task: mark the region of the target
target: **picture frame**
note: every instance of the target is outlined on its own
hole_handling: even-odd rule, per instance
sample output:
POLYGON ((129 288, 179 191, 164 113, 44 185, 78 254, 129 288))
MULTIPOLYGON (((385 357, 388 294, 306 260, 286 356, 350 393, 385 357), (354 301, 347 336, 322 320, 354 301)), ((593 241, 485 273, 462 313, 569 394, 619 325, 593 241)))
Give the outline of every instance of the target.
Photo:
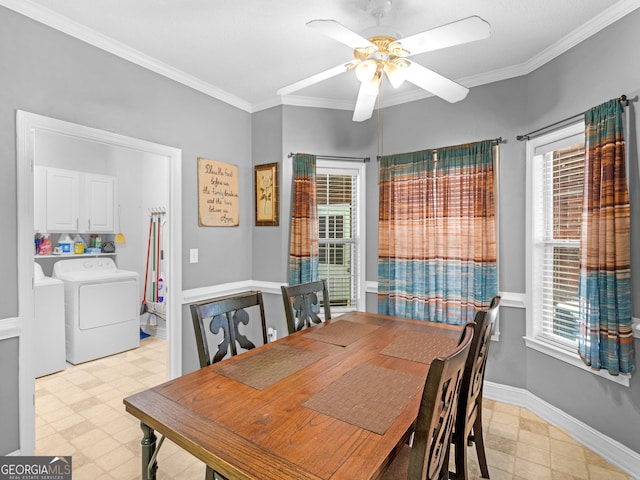
POLYGON ((279 226, 279 187, 278 162, 259 165, 254 166, 255 217, 255 226, 279 226))

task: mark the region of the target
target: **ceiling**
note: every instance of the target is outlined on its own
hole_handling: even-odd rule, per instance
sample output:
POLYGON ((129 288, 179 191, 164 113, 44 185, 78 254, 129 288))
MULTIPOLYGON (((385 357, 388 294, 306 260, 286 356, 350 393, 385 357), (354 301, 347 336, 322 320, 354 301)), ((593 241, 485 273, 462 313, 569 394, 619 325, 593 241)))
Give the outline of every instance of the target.
MULTIPOLYGON (((352 110, 358 93, 358 82, 352 70, 283 98, 275 92, 282 87, 350 60, 354 57, 350 48, 306 26, 312 19, 333 19, 359 34, 376 24, 376 19, 370 14, 369 0, 0 0, 0 4, 252 113, 281 103, 352 110)), ((476 14, 491 24, 491 38, 414 56, 412 60, 469 87, 527 74, 640 6, 640 0, 393 0, 393 5, 380 23, 390 25, 404 37, 476 14)), ((428 93, 406 82, 395 91, 388 82, 384 89, 383 105, 394 105, 426 97, 428 93)))

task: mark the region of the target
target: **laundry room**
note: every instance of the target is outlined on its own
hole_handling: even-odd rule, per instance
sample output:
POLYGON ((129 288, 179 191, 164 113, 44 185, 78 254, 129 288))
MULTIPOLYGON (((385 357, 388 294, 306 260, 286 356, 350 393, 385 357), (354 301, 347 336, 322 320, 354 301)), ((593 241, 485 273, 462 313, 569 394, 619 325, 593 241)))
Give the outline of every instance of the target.
POLYGON ((34 251, 35 306, 34 327, 36 378, 85 362, 135 348, 149 335, 166 339, 165 292, 171 283, 164 267, 168 244, 163 236, 168 218, 169 159, 152 153, 57 132, 39 130, 34 133, 34 251))

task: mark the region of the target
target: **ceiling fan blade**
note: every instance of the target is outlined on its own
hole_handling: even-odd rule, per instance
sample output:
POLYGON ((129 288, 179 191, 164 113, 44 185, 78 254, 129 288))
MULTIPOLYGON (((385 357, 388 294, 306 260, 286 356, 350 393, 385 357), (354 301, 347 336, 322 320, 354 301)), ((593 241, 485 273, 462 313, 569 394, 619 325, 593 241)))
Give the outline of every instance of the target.
POLYGON ((451 103, 457 102, 465 98, 469 91, 467 88, 439 74, 412 61, 410 65, 407 69, 407 75, 406 80, 418 86, 451 103))
POLYGON ((345 72, 352 66, 352 62, 348 62, 311 76, 287 86, 280 88, 277 92, 278 95, 286 95, 302 89, 345 72))
POLYGON ((409 52, 409 55, 413 55, 479 40, 490 37, 490 25, 484 20, 476 15, 438 27, 398 40, 403 48, 409 52))
POLYGON ((360 122, 371 118, 375 105, 379 89, 380 78, 368 83, 362 83, 360 87, 352 120, 356 122, 360 122))
POLYGON ((317 19, 319 20, 313 20, 307 23, 308 26, 319 31, 325 35, 341 43, 354 49, 366 47, 372 47, 377 48, 373 43, 344 26, 337 21, 331 20, 317 19))

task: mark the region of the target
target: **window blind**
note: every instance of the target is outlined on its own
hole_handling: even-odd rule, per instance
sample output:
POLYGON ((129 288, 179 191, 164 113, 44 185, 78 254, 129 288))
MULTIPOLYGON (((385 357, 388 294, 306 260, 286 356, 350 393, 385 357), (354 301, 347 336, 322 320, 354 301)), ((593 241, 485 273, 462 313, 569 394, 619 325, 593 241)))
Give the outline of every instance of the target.
POLYGON ((352 272, 357 271, 358 247, 354 234, 357 230, 357 179, 356 175, 327 174, 317 173, 316 178, 318 211, 319 219, 319 272, 320 278, 325 278, 328 282, 331 306, 355 306, 358 294, 356 279, 352 272))
POLYGON ((548 152, 543 156, 544 240, 542 298, 542 334, 546 339, 564 348, 575 348, 578 331, 578 303, 579 253, 584 173, 585 149, 583 142, 572 146, 548 152))

